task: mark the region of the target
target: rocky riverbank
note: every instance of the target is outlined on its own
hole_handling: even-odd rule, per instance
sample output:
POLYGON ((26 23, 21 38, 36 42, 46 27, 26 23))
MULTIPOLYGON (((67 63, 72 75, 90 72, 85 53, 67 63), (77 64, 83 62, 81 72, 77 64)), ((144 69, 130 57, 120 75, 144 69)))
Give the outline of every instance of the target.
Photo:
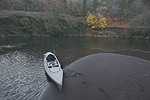
POLYGON ((150 81, 149 77, 150 73, 149 71, 150 69, 149 67, 150 61, 130 56, 108 53, 99 53, 101 54, 96 54, 87 56, 77 60, 69 65, 62 70, 64 70, 64 74, 63 85, 62 91, 59 90, 56 85, 52 82, 48 83, 47 87, 46 87, 41 95, 40 94, 39 100, 49 100, 50 97, 51 99, 52 100, 102 100, 130 100, 128 99, 135 100, 149 100, 150 84, 148 84, 150 81))

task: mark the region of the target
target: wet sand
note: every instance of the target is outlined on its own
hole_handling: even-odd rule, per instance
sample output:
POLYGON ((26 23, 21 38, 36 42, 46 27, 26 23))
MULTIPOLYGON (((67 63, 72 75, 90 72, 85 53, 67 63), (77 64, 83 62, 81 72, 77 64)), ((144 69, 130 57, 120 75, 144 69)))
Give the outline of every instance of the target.
POLYGON ((95 54, 84 57, 72 63, 63 69, 64 71, 63 89, 60 91, 57 86, 53 82, 49 82, 47 87, 46 87, 41 95, 40 94, 39 100, 150 100, 150 61, 149 61, 135 57, 117 54, 107 53, 103 53, 99 54, 95 54))

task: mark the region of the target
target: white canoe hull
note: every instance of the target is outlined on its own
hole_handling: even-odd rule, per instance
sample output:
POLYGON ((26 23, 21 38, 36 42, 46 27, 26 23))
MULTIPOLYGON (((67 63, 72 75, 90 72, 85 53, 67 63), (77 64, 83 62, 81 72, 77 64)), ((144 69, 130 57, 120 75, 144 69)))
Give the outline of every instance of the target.
POLYGON ((44 67, 47 74, 57 85, 60 90, 62 89, 63 74, 63 69, 62 71, 61 66, 56 56, 52 53, 50 52, 46 52, 48 53, 44 54, 44 67), (55 57, 55 61, 53 61, 54 64, 57 63, 57 66, 55 67, 51 65, 53 64, 48 64, 51 62, 48 62, 46 58, 49 56, 47 55, 53 55, 55 57))

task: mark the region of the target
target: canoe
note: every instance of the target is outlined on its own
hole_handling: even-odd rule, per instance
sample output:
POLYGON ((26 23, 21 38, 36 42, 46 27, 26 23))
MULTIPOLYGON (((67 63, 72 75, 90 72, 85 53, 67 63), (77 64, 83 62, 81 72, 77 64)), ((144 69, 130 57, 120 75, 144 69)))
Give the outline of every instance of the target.
POLYGON ((61 65, 56 56, 51 52, 46 52, 48 53, 44 54, 44 67, 47 74, 56 84, 60 90, 62 90, 62 86, 63 76, 63 71, 61 67, 61 65))

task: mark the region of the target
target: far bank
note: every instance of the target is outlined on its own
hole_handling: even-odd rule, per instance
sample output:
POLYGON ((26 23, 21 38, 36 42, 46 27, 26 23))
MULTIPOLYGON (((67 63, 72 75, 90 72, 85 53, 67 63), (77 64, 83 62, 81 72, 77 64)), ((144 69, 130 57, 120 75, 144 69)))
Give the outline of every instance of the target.
POLYGON ((64 14, 60 14, 59 16, 55 16, 49 13, 30 12, 20 11, 1 11, 0 14, 0 37, 32 37, 51 36, 91 36, 95 37, 95 36, 99 35, 104 38, 113 37, 117 38, 119 37, 123 38, 138 39, 142 39, 150 41, 150 28, 148 27, 133 27, 127 26, 129 27, 110 26, 110 25, 106 27, 107 28, 102 31, 100 30, 96 30, 90 29, 92 28, 88 26, 85 18, 83 17, 75 17, 70 15, 64 14))

